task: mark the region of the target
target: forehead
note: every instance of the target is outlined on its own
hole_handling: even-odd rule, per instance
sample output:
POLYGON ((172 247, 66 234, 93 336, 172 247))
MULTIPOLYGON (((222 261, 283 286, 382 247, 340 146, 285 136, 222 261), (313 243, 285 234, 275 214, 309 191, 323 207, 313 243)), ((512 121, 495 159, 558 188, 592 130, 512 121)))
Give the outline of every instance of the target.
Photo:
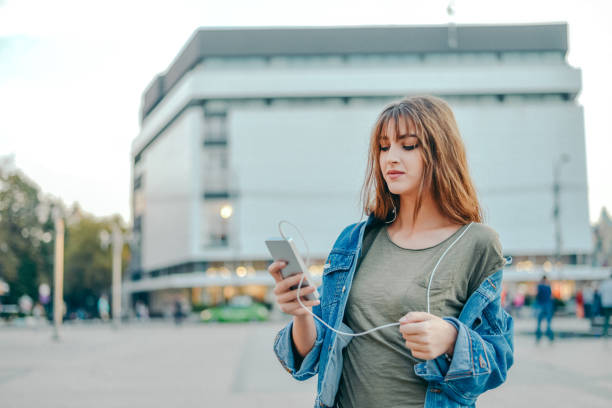
POLYGON ((382 139, 392 139, 392 140, 404 135, 409 136, 416 136, 416 129, 413 122, 411 118, 404 116, 400 116, 397 120, 397 124, 395 118, 391 117, 385 121, 382 125, 380 137, 382 139))

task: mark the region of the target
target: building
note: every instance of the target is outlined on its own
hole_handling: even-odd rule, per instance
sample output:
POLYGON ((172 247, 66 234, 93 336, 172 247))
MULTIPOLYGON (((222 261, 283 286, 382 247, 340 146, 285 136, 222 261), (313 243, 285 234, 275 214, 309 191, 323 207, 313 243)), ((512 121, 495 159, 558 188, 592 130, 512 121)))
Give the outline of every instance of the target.
POLYGON ((605 207, 601 211, 599 221, 593 228, 594 245, 593 264, 598 266, 600 265, 605 267, 612 266, 612 218, 605 207))
POLYGON ((387 102, 412 94, 433 94, 445 98, 453 107, 466 144, 471 170, 488 223, 499 232, 507 255, 513 255, 520 270, 550 269, 555 258, 566 264, 584 264, 592 251, 588 212, 583 111, 575 99, 581 88, 581 71, 567 63, 567 24, 543 24, 539 25, 346 27, 338 28, 234 28, 197 30, 164 73, 157 76, 143 95, 140 133, 133 142, 133 230, 137 237, 127 290, 159 310, 172 302, 173 297, 190 295, 193 302, 213 303, 242 292, 263 299, 272 281, 265 272, 269 259, 263 240, 278 235, 277 223, 284 218, 298 225, 309 243, 315 273, 322 271, 322 263, 341 228, 363 218, 358 198, 365 168, 368 136, 377 115, 387 102))

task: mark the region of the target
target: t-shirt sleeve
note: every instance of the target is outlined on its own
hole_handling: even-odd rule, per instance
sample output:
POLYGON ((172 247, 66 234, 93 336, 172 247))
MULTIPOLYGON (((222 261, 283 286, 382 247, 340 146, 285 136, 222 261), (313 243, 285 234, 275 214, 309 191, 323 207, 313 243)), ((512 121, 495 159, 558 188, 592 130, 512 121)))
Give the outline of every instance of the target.
POLYGON ((474 268, 469 280, 469 296, 482 284, 485 279, 507 264, 503 254, 502 246, 497 233, 489 227, 485 227, 479 235, 476 243, 475 260, 474 268))

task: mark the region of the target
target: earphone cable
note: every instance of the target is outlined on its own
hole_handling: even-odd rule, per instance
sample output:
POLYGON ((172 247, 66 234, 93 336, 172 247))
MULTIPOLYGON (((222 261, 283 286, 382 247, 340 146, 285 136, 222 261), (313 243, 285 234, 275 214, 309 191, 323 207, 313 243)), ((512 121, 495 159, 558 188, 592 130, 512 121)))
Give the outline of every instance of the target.
MULTIPOLYGON (((338 334, 346 336, 355 337, 366 335, 375 331, 383 329, 388 327, 399 326, 400 322, 386 324, 358 333, 349 333, 338 330, 332 327, 303 304, 301 300, 300 293, 305 276, 303 273, 297 287, 297 300, 300 306, 327 328, 338 334)), ((427 312, 430 313, 430 306, 429 297, 431 284, 436 271, 442 260, 454 245, 467 231, 473 223, 470 223, 462 233, 452 242, 439 259, 431 273, 427 289, 427 312)), ((279 222, 279 230, 283 239, 287 239, 282 231, 281 224, 285 223, 293 226, 298 231, 304 242, 308 251, 308 247, 306 242, 298 227, 287 221, 283 220, 279 222)), ((306 265, 308 268, 308 261, 306 265)), ((309 284, 313 284, 311 281, 309 284)))

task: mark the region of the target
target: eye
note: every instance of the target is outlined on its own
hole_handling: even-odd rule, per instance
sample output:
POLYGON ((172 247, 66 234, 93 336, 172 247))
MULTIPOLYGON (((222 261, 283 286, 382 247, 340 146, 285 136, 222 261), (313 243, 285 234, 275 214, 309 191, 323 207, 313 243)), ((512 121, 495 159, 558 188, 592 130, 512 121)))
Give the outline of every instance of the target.
POLYGON ((386 151, 385 152, 389 150, 390 147, 388 146, 380 146, 380 150, 382 151, 386 151))
POLYGON ((418 143, 414 143, 416 144, 406 146, 402 146, 404 150, 407 150, 408 151, 416 149, 418 147, 418 143))

